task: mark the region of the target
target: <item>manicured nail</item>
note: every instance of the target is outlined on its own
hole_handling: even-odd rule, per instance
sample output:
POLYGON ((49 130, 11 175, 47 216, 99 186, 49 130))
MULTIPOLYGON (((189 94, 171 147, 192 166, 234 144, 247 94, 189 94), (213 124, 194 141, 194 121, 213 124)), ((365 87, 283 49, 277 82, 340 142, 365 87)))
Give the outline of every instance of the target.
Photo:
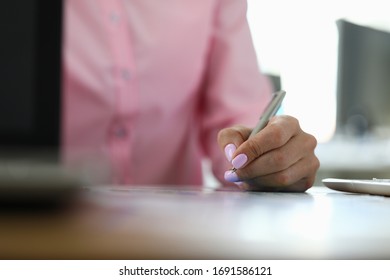
POLYGON ((248 158, 245 154, 241 154, 237 155, 232 161, 232 164, 234 168, 238 169, 240 168, 247 162, 248 158))
POLYGON ((227 146, 226 144, 224 151, 225 151, 225 155, 228 161, 231 162, 232 160, 233 153, 235 152, 236 148, 237 147, 233 144, 228 144, 227 146))
POLYGON ((229 181, 230 182, 235 182, 239 181, 239 179, 236 173, 231 171, 232 170, 229 170, 225 172, 224 176, 225 180, 229 181))

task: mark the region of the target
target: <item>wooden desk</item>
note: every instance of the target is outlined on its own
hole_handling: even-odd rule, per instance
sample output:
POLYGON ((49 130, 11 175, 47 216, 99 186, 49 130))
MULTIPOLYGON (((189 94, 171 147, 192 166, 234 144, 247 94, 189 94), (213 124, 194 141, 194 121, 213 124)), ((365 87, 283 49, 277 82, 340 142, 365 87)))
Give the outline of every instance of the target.
POLYGON ((75 204, 67 210, 53 213, 20 213, 0 212, 0 259, 7 259, 346 259, 390 259, 390 198, 376 196, 347 194, 333 191, 320 187, 315 187, 303 194, 263 193, 253 193, 237 191, 216 191, 211 189, 138 187, 125 188, 109 187, 97 187, 84 192, 75 204))

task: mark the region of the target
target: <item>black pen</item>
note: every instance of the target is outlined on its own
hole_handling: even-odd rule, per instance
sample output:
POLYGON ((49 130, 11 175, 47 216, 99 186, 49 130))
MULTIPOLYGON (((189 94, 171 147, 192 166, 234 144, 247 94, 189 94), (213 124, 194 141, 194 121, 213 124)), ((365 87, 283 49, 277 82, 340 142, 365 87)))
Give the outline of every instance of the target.
MULTIPOLYGON (((268 104, 264 111, 255 127, 252 131, 248 138, 248 139, 255 135, 256 134, 264 128, 272 117, 276 114, 279 109, 286 94, 286 92, 282 90, 274 93, 271 100, 268 104)), ((234 172, 238 169, 233 167, 231 171, 234 172)))

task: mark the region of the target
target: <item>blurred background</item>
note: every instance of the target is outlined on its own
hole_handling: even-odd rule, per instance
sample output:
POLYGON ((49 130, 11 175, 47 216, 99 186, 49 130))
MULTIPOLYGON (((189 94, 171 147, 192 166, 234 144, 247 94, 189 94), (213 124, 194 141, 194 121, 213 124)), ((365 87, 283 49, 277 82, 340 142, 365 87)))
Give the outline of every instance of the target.
POLYGON ((302 128, 315 136, 319 142, 317 154, 322 164, 317 179, 317 185, 325 177, 363 178, 382 177, 390 177, 390 116, 388 107, 390 103, 390 19, 387 0, 359 0, 318 1, 300 0, 295 1, 281 0, 248 0, 248 18, 260 66, 263 72, 280 78, 281 87, 288 93, 283 105, 283 112, 297 117, 300 121, 302 128))
POLYGON ((388 7, 389 2, 382 0, 358 0, 319 1, 301 0, 294 1, 282 0, 248 0, 248 18, 259 60, 259 64, 264 72, 280 76, 283 88, 289 93, 284 103, 285 112, 297 116, 300 120, 303 127, 314 134, 320 142, 328 141, 334 135, 336 120, 336 102, 338 47, 338 30, 336 24, 337 19, 345 19, 355 23, 390 31, 390 19, 388 7))

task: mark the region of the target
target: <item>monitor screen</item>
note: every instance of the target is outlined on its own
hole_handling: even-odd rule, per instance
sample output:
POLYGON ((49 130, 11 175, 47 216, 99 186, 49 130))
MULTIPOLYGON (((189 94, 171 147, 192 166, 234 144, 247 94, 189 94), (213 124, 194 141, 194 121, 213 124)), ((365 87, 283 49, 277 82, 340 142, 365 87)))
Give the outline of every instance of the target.
POLYGON ((390 33, 385 31, 363 26, 343 20, 339 20, 337 24, 339 31, 339 55, 337 99, 337 133, 357 137, 369 136, 389 138, 390 134, 390 33))
POLYGON ((13 147, 18 148, 58 147, 60 136, 60 113, 61 49, 62 1, 58 0, 47 1, 41 0, 26 1, 22 0, 0 1, 0 34, 1 38, 0 51, 0 149, 5 149, 13 147))

